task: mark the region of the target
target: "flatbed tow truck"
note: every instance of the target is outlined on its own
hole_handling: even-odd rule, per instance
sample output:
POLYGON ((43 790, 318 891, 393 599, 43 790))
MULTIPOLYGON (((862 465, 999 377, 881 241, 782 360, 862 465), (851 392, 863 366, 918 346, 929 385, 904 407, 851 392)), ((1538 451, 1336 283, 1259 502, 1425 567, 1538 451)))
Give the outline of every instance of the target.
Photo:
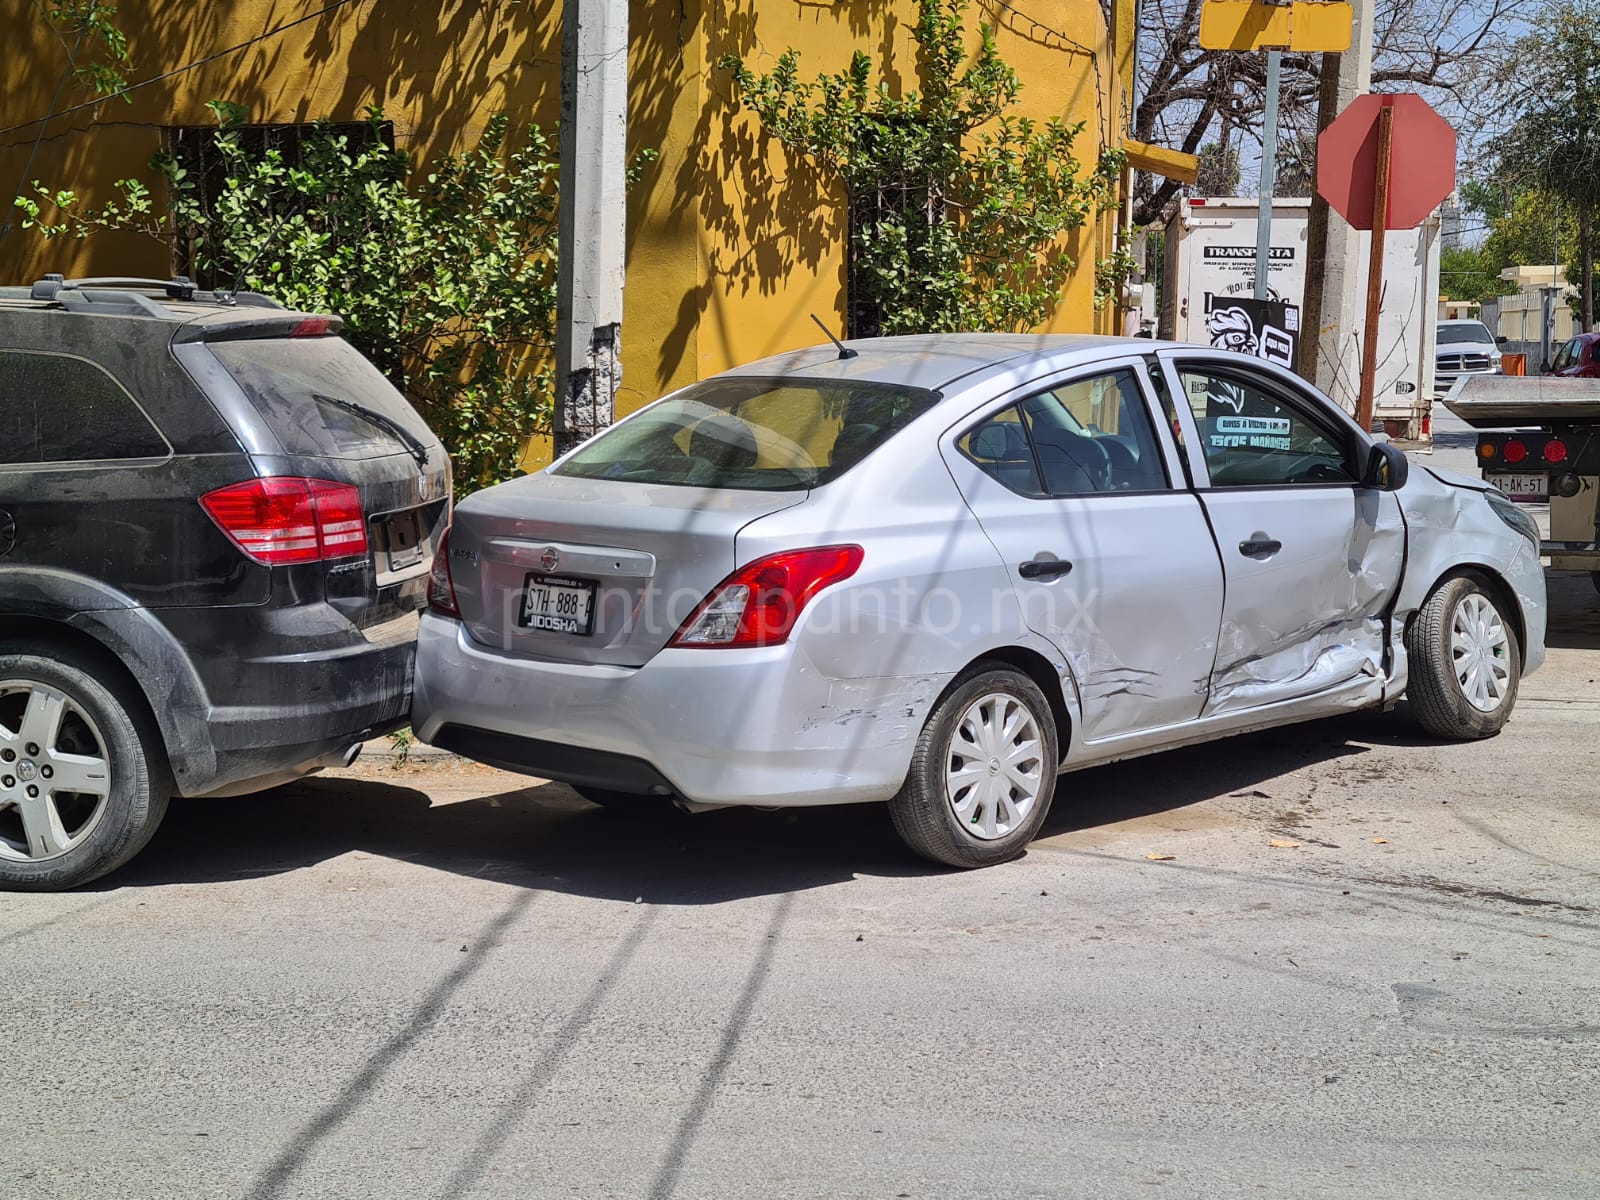
POLYGON ((1587 571, 1600 591, 1600 380, 1576 378, 1464 375, 1444 400, 1447 409, 1478 431, 1476 457, 1484 479, 1514 501, 1527 504, 1549 504, 1550 534, 1541 544, 1541 554, 1555 571, 1587 571))

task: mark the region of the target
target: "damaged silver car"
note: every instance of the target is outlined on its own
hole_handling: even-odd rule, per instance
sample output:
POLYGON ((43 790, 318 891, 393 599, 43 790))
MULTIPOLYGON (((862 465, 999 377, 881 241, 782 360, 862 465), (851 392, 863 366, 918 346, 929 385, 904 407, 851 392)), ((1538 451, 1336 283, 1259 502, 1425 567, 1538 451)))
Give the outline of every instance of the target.
POLYGON ((1543 662, 1546 609, 1536 527, 1483 482, 1411 465, 1295 376, 1266 362, 1196 347, 1097 337, 954 335, 882 339, 784 354, 695 384, 653 404, 537 473, 464 500, 437 558, 420 639, 413 722, 421 739, 505 768, 563 781, 599 805, 777 806, 886 801, 907 844, 934 861, 971 868, 1016 857, 1036 834, 1073 769, 1236 733, 1392 703, 1405 692, 1425 729, 1447 739, 1494 735, 1512 712, 1520 678, 1543 662))

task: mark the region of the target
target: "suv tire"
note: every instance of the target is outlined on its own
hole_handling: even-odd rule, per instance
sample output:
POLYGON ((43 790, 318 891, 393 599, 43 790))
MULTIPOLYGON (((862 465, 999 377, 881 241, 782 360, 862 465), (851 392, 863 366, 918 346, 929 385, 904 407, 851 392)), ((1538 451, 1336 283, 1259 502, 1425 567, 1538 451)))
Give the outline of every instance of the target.
POLYGON ((81 885, 115 870, 142 849, 157 829, 168 805, 169 789, 157 739, 142 730, 119 682, 109 682, 94 660, 65 648, 40 651, 32 638, 28 645, 0 640, 0 887, 15 890, 57 890, 81 885), (61 784, 79 778, 95 791, 71 792, 61 784))
POLYGON ((958 681, 932 710, 917 742, 907 779, 889 805, 893 825, 909 847, 931 861, 960 868, 976 868, 1003 862, 1021 856, 1046 819, 1056 783, 1059 757, 1056 721, 1045 695, 1032 679, 1014 668, 983 664, 958 681))

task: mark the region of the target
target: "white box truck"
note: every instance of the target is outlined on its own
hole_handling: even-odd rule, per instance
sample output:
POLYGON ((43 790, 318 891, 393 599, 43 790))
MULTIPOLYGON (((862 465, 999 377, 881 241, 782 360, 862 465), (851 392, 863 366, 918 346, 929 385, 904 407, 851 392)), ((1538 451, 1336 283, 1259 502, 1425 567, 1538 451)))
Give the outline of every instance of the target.
MULTIPOLYGON (((1389 231, 1386 236, 1374 415, 1391 434, 1416 439, 1431 437, 1435 328, 1439 290, 1439 219, 1434 215, 1418 229, 1389 231)), ((1255 198, 1194 198, 1181 200, 1166 232, 1157 337, 1212 345, 1218 331, 1207 328, 1207 314, 1227 309, 1220 301, 1251 298, 1254 290, 1258 203, 1255 198)), ((1273 205, 1269 267, 1270 298, 1303 308, 1310 199, 1278 199, 1273 205)), ((1358 327, 1339 347, 1341 377, 1348 380, 1339 397, 1353 409, 1360 373, 1360 326, 1364 310, 1370 234, 1362 233, 1357 267, 1358 327)), ((1315 336, 1315 330, 1300 330, 1300 336, 1315 336)))

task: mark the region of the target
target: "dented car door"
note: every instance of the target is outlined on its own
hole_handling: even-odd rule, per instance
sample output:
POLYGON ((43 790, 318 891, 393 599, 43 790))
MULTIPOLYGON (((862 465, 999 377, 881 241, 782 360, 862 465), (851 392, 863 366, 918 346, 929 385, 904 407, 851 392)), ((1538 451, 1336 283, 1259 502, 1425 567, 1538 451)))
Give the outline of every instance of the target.
POLYGON ((1169 352, 1162 356, 1169 385, 1189 403, 1178 405, 1197 488, 1222 556, 1226 592, 1205 714, 1212 715, 1312 697, 1370 679, 1372 699, 1382 692, 1387 615, 1404 567, 1405 527, 1396 496, 1361 484, 1364 443, 1348 420, 1287 380, 1232 358, 1169 352))

